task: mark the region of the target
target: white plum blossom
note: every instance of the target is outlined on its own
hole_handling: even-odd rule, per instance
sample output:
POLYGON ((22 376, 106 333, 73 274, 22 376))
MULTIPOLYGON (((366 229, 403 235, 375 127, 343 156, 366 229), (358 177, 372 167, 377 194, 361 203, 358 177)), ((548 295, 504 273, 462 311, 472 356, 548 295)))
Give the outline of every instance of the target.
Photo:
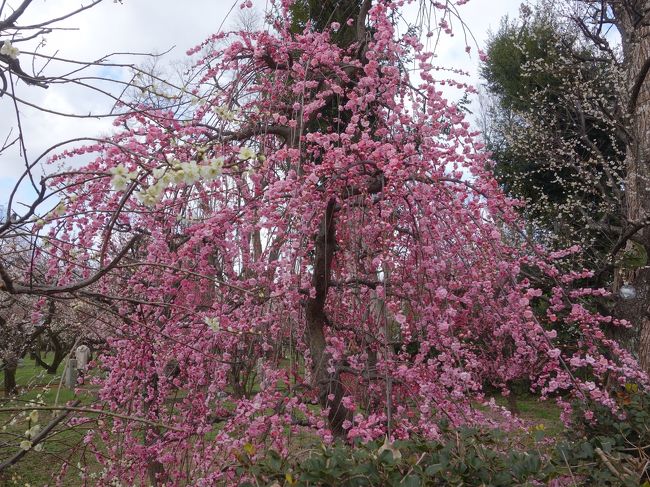
MULTIPOLYGON (((151 171, 151 175, 156 182, 136 194, 137 199, 146 206, 153 206, 160 200, 165 188, 171 184, 179 184, 184 183, 189 186, 194 184, 203 178, 209 181, 215 179, 221 175, 224 162, 224 158, 220 157, 209 160, 206 165, 200 165, 196 161, 184 162, 174 159, 168 162, 173 166, 170 168, 165 166, 156 168, 151 171)), ((122 164, 110 169, 112 176, 112 181, 114 188, 120 190, 125 189, 128 185, 129 181, 137 177, 137 173, 128 171, 122 164)))
POLYGON ((164 190, 164 186, 161 184, 154 184, 148 188, 137 193, 136 198, 144 205, 148 207, 152 207, 156 205, 160 199, 164 190))
POLYGON ((183 180, 187 185, 191 185, 197 182, 201 177, 200 169, 196 162, 192 161, 192 162, 182 164, 183 172, 183 180))
POLYGON ((248 160, 256 157, 256 154, 254 150, 248 147, 242 147, 240 150, 238 157, 241 160, 248 160))
POLYGON ((32 446, 32 442, 28 440, 25 440, 21 441, 20 445, 19 445, 22 450, 26 451, 30 450, 32 446))
POLYGON ((145 191, 144 191, 137 193, 136 197, 142 204, 148 207, 152 207, 156 205, 157 201, 155 198, 145 191))
POLYGON ((184 181, 184 170, 181 166, 177 166, 175 170, 172 172, 171 177, 171 182, 175 184, 179 184, 184 181))
POLYGON ((222 172, 224 160, 220 157, 221 158, 215 158, 209 161, 209 164, 200 167, 201 176, 208 180, 213 180, 217 178, 222 172))
POLYGON ((56 216, 60 217, 64 215, 66 211, 66 206, 64 202, 60 202, 52 211, 52 213, 56 216))
POLYGON ((0 54, 5 55, 11 58, 12 59, 16 60, 20 54, 20 50, 12 45, 10 41, 5 41, 0 49, 0 54))
POLYGON ((160 180, 163 178, 166 173, 167 169, 166 167, 159 167, 161 168, 157 168, 152 171, 152 174, 155 179, 160 180))
POLYGON ((227 121, 231 121, 235 120, 236 112, 230 110, 226 107, 220 106, 213 108, 214 113, 220 118, 225 120, 227 121))
POLYGON ((135 180, 138 174, 137 171, 129 172, 123 164, 118 165, 109 169, 109 172, 112 176, 111 182, 114 188, 118 191, 124 190, 128 186, 129 182, 135 180))
POLYGON ((29 439, 31 439, 35 437, 40 431, 41 430, 41 426, 37 424, 32 427, 26 431, 25 432, 25 437, 29 439))
POLYGON ((114 189, 118 191, 122 191, 126 189, 129 183, 128 179, 122 176, 113 176, 111 180, 112 185, 114 189))
POLYGON ((114 176, 121 176, 127 178, 128 178, 131 173, 129 171, 123 164, 118 164, 118 165, 109 169, 109 173, 114 176))
POLYGON ((174 180, 174 178, 173 171, 167 171, 162 177, 159 181, 159 184, 163 184, 165 187, 171 184, 174 180))
POLYGON ((211 318, 207 317, 203 319, 205 320, 204 321, 212 331, 216 332, 220 330, 220 324, 218 318, 211 318))

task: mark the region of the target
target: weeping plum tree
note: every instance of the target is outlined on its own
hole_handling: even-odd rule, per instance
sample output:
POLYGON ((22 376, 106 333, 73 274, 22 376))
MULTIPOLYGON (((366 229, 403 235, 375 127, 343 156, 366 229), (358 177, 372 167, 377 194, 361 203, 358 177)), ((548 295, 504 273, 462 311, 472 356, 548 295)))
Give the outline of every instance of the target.
MULTIPOLYGON (((564 287, 590 273, 561 274, 555 263, 571 252, 548 254, 519 237, 517 214, 486 167, 486 154, 460 111, 441 96, 440 83, 463 84, 440 76, 413 28, 400 35, 397 20, 408 1, 353 1, 350 16, 318 24, 297 16, 305 5, 276 1, 265 30, 218 33, 190 52, 195 60, 195 83, 184 88, 197 98, 191 118, 180 120, 172 111, 143 108, 118 118, 116 134, 101 142, 58 154, 50 163, 63 165, 83 154, 93 162, 50 178, 50 189, 61 198, 56 214, 34 224, 47 230, 49 269, 42 279, 25 281, 29 269, 2 271, 7 291, 87 300, 114 317, 107 332, 109 349, 101 358, 100 400, 111 421, 87 433, 85 443, 106 466, 96 482, 211 485, 236 482, 235 459, 244 454, 253 456, 270 446, 286 453, 295 435, 310 432, 325 441, 438 436, 440 418, 455 425, 496 421, 473 407, 487 384, 505 389, 511 380, 526 379, 544 396, 591 398, 614 408, 615 400, 603 383, 646 382, 633 359, 600 331, 614 320, 591 311, 582 299, 605 291, 564 287), (531 311, 542 294, 520 271, 534 266, 557 282, 541 319, 531 311), (548 324, 560 320, 575 329, 576 341, 560 345, 548 324), (412 62, 420 76, 411 79, 412 62)), ((451 5, 422 2, 420 6, 436 13, 441 29, 452 30, 451 5)))

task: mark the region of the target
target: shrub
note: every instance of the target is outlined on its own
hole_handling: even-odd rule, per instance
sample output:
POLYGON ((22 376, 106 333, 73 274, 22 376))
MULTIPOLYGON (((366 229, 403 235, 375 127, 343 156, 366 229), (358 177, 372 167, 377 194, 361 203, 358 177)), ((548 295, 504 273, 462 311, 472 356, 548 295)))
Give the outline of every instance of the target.
POLYGON ((357 444, 353 447, 340 443, 311 450, 306 459, 290 461, 271 450, 254 460, 246 455, 240 471, 243 476, 249 476, 240 486, 267 485, 286 485, 305 486, 324 485, 352 487, 371 486, 404 486, 408 487, 450 485, 489 485, 494 486, 535 485, 528 482, 543 474, 543 459, 537 451, 505 451, 505 435, 498 431, 483 431, 472 428, 462 428, 454 431, 444 428, 441 441, 426 441, 422 439, 395 442, 391 444, 376 441, 364 444, 357 444))
POLYGON ((585 477, 587 485, 617 485, 650 487, 650 393, 639 391, 635 384, 628 384, 617 395, 620 411, 617 415, 602 405, 589 402, 574 405, 573 429, 567 433, 567 439, 558 445, 556 462, 564 461, 565 465, 571 465, 573 472, 585 477))
MULTIPOLYGON (((353 445, 338 443, 283 457, 274 450, 255 456, 252 450, 242 453, 238 471, 242 479, 241 486, 331 486, 354 487, 370 486, 403 487, 456 485, 471 486, 554 485, 635 486, 650 487, 650 394, 639 391, 636 385, 629 385, 617 395, 620 411, 616 414, 604 406, 589 402, 575 403, 572 428, 567 431, 554 448, 532 448, 541 446, 519 441, 523 437, 510 435, 502 431, 473 428, 452 429, 442 423, 440 440, 432 441, 416 438, 406 441, 357 443, 353 445)), ((538 441, 542 439, 542 431, 537 431, 534 435, 538 441)))

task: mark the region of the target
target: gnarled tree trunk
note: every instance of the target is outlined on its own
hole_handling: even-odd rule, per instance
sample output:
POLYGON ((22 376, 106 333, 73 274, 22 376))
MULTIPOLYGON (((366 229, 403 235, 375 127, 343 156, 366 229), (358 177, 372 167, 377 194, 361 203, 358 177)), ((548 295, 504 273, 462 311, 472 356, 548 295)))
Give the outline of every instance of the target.
POLYGON ((5 364, 3 369, 4 375, 4 396, 11 396, 17 392, 16 374, 17 368, 17 361, 12 360, 8 360, 5 364))
POLYGON ((60 364, 63 362, 70 348, 69 345, 65 347, 58 338, 57 334, 47 330, 49 336, 54 350, 54 354, 51 365, 49 364, 42 359, 39 353, 35 353, 33 357, 36 363, 40 366, 46 369, 47 373, 52 375, 56 373, 60 364))
MULTIPOLYGON (((624 66, 627 76, 628 96, 627 105, 629 118, 629 134, 626 149, 625 215, 627 219, 627 228, 623 238, 629 238, 626 249, 631 250, 633 241, 645 247, 646 253, 650 253, 650 229, 648 225, 650 217, 650 81, 647 74, 650 69, 650 0, 626 0, 621 2, 610 2, 617 26, 621 34, 624 57, 624 66)), ((623 271, 622 280, 636 289, 636 298, 627 300, 620 300, 614 313, 619 317, 627 319, 634 324, 633 348, 637 352, 641 366, 645 371, 650 372, 650 268, 644 267, 623 271)))
POLYGON ((336 200, 332 197, 328 202, 315 242, 315 254, 313 264, 312 284, 314 291, 313 297, 308 298, 306 305, 306 340, 309 346, 312 365, 312 385, 318 390, 320 403, 323 408, 329 409, 328 419, 330 428, 335 436, 340 436, 344 435, 343 422, 350 416, 348 411, 342 404, 344 389, 337 370, 333 372, 328 371, 331 356, 326 352, 325 328, 327 321, 325 310, 325 304, 331 279, 331 268, 336 244, 335 231, 335 214, 336 200))

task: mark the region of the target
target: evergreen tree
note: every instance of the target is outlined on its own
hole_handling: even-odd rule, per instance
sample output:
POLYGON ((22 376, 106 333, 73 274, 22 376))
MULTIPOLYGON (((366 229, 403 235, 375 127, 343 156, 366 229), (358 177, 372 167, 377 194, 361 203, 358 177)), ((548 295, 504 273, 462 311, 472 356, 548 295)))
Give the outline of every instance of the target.
POLYGON ((485 132, 498 180, 509 194, 528 203, 522 210, 529 222, 531 235, 545 243, 560 247, 580 244, 583 248, 584 263, 600 268, 609 256, 609 252, 620 234, 625 158, 624 143, 618 121, 611 116, 620 102, 621 69, 612 60, 599 54, 597 50, 575 27, 571 20, 562 17, 552 2, 543 2, 532 8, 523 5, 518 19, 504 18, 498 32, 490 38, 487 48, 488 56, 481 69, 488 94, 495 100, 487 114, 485 132))

